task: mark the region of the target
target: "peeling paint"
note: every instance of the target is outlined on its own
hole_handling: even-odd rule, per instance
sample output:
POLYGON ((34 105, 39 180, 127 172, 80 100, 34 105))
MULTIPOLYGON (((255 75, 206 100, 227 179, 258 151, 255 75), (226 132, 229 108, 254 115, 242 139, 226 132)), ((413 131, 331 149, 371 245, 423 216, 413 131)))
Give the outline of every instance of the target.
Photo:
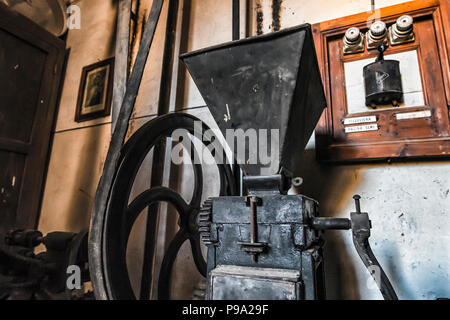
MULTIPOLYGON (((137 21, 138 19, 138 15, 140 8, 141 4, 141 0, 137 0, 136 3, 136 8, 134 12, 135 18, 136 19, 132 19, 130 29, 129 50, 130 52, 132 53, 128 55, 128 75, 131 75, 134 54, 132 52, 136 47, 138 30, 138 25, 141 29, 142 28, 142 24, 141 24, 137 21)), ((140 34, 142 37, 142 32, 140 34)))
POLYGON ((279 31, 281 28, 281 8, 282 0, 272 0, 272 21, 273 19, 272 26, 272 31, 279 31))
POLYGON ((262 35, 263 33, 263 24, 264 18, 262 6, 260 0, 258 0, 256 3, 256 15, 257 31, 257 35, 262 35))

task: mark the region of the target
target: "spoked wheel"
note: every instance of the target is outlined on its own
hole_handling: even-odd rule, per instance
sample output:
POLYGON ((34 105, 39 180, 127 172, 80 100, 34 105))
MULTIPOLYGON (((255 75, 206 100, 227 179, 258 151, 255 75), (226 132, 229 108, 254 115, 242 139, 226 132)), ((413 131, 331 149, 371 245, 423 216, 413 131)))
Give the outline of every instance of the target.
MULTIPOLYGON (((97 277, 95 282, 103 284, 96 290, 104 290, 103 294, 110 299, 136 299, 128 274, 126 256, 128 240, 133 226, 141 212, 150 206, 162 202, 167 202, 175 208, 179 217, 179 230, 170 243, 162 261, 158 282, 158 299, 170 299, 170 280, 174 263, 183 242, 190 240, 193 258, 198 271, 206 277, 206 263, 201 251, 200 239, 196 223, 201 204, 203 185, 203 174, 201 164, 193 164, 194 180, 194 187, 192 200, 188 203, 176 192, 168 188, 160 186, 153 186, 141 193, 129 202, 130 194, 139 169, 143 161, 152 148, 162 139, 172 136, 173 132, 178 129, 185 129, 194 136, 194 123, 200 120, 193 116, 186 114, 169 114, 150 121, 142 127, 131 137, 122 150, 119 164, 110 193, 104 220, 104 224, 99 230, 103 230, 99 246, 101 246, 101 257, 97 257, 96 261, 101 261, 100 265, 94 267, 96 271, 91 277, 97 277)), ((235 195, 235 184, 230 166, 225 164, 217 164, 220 180, 220 195, 235 195)), ((151 230, 157 230, 157 219, 151 219, 151 230)), ((206 125, 202 123, 203 132, 209 129, 206 125)), ((155 240, 150 248, 154 253, 155 240)), ((154 212, 149 212, 147 219, 151 218, 154 212)))

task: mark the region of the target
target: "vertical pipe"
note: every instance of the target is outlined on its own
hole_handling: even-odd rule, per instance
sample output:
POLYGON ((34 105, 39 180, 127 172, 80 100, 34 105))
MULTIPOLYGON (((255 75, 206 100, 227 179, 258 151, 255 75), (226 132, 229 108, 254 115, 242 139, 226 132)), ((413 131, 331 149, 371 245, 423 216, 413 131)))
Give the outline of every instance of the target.
POLYGON ((245 37, 250 37, 251 23, 252 19, 251 18, 252 13, 251 6, 251 1, 253 0, 245 0, 244 3, 243 7, 245 11, 244 19, 245 23, 244 24, 245 28, 244 33, 245 37))
POLYGON ((240 38, 240 0, 231 0, 233 1, 232 6, 233 13, 232 14, 232 37, 233 41, 235 40, 239 40, 240 38))
POLYGON ((111 131, 113 134, 118 117, 126 89, 128 79, 129 47, 130 24, 132 0, 120 0, 118 5, 117 24, 116 39, 115 58, 113 90, 112 117, 111 131))
MULTIPOLYGON (((190 19, 191 7, 191 0, 183 0, 183 4, 181 20, 180 24, 180 37, 179 50, 180 54, 185 53, 189 50, 190 19)), ((186 67, 182 64, 178 63, 178 78, 176 84, 176 89, 175 110, 185 109, 186 94, 185 90, 185 86, 187 75, 186 67)))
MULTIPOLYGON (((232 33, 233 41, 241 39, 240 38, 240 0, 232 0, 232 33)), ((233 170, 236 181, 242 182, 242 173, 238 165, 233 165, 233 170)), ((238 185, 239 189, 238 191, 241 196, 242 194, 242 188, 240 188, 241 184, 239 183, 238 185)))

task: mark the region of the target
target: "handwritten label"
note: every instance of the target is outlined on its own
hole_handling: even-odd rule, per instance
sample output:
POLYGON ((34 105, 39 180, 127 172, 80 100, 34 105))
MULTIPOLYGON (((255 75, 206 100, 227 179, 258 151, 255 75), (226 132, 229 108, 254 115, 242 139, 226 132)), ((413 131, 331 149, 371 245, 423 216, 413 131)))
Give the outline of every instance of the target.
POLYGON ((368 131, 377 131, 379 128, 378 124, 367 124, 369 125, 365 125, 355 126, 345 127, 345 133, 365 132, 368 131))
POLYGON ((365 116, 361 117, 356 117, 348 118, 344 118, 342 122, 343 122, 344 125, 358 124, 363 123, 377 122, 377 117, 375 116, 365 116))

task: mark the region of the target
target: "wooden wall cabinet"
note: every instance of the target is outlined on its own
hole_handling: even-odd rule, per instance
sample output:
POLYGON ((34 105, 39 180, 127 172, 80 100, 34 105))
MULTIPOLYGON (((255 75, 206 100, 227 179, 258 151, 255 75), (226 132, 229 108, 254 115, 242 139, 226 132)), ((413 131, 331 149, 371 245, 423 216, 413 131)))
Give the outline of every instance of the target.
MULTIPOLYGON (((313 26, 316 47, 328 104, 316 129, 316 147, 318 160, 328 162, 353 162, 411 158, 450 157, 450 125, 449 116, 450 94, 450 66, 449 61, 450 43, 449 0, 407 1, 406 3, 320 23, 313 26), (373 62, 378 52, 365 48, 364 52, 343 55, 343 37, 346 30, 351 27, 358 27, 364 34, 374 19, 380 19, 390 26, 404 13, 414 17, 415 42, 393 46, 389 46, 385 53, 387 59, 392 55, 405 57, 417 65, 417 80, 402 74, 402 82, 411 84, 415 81, 420 83, 422 88, 415 105, 402 107, 378 108, 373 110, 364 106, 364 100, 360 101, 362 108, 354 109, 354 98, 349 99, 349 95, 365 97, 360 91, 363 86, 352 88, 350 83, 353 76, 350 71, 357 61, 373 62), (355 126, 359 124, 344 125, 343 119, 350 119, 375 115, 376 121, 371 123, 378 125, 378 130, 346 133, 344 128, 355 126)), ((362 70, 359 76, 362 82, 362 70)), ((409 64, 403 68, 410 68, 409 64)))

